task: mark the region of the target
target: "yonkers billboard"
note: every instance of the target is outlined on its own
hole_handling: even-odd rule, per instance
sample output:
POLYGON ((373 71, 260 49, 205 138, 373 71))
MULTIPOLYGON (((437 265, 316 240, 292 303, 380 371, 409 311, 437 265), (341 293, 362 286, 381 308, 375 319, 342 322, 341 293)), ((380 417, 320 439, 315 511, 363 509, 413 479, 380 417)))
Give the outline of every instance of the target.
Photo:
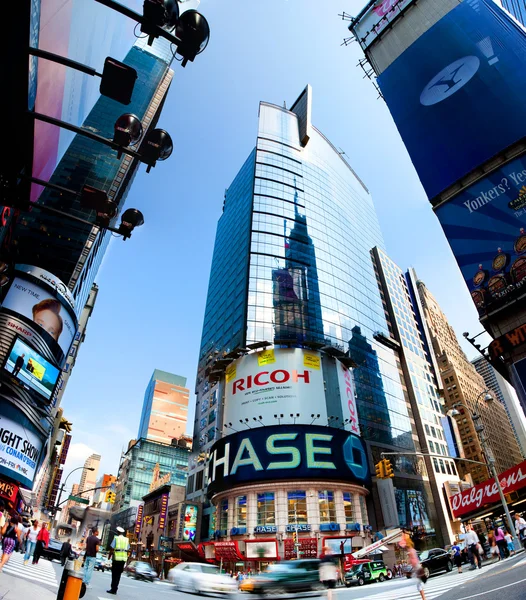
POLYGON ((491 0, 479 0, 475 2, 461 2, 407 48, 378 78, 378 83, 425 190, 430 200, 477 167, 526 135, 526 33, 491 0))
POLYGON ((368 484, 370 480, 366 449, 360 437, 342 429, 310 425, 278 425, 247 430, 227 436, 215 443, 211 449, 207 472, 208 489, 211 494, 237 485, 274 480, 339 480, 361 484, 368 484))
POLYGON ((504 305, 526 291, 526 222, 526 155, 496 170, 451 200, 435 209, 480 315, 504 305))

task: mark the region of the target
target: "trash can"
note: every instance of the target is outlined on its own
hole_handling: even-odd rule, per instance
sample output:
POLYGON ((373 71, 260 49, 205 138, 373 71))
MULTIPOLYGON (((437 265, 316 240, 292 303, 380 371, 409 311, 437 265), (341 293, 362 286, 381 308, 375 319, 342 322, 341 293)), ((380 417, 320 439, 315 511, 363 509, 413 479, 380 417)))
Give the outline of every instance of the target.
POLYGON ((86 591, 86 587, 83 581, 84 574, 84 570, 82 567, 82 560, 76 559, 75 561, 69 560, 67 561, 63 571, 56 600, 78 600, 84 596, 86 591))

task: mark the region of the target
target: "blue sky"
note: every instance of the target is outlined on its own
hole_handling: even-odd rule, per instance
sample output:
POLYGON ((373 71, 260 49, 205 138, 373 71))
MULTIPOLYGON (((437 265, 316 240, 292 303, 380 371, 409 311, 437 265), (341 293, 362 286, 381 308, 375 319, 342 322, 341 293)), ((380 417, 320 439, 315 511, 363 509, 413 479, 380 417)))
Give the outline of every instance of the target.
MULTIPOLYGON (((414 267, 438 300, 457 333, 482 331, 476 313, 452 254, 386 106, 357 64, 362 55, 358 45, 340 46, 349 33, 338 13, 358 14, 365 0, 202 0, 200 10, 210 22, 211 38, 208 48, 184 69, 174 63, 175 74, 159 125, 171 133, 175 147, 173 155, 147 174, 142 166, 128 197, 127 206, 139 208, 145 214, 145 225, 127 241, 113 240, 97 279, 101 291, 62 404, 73 425, 73 441, 65 472, 79 465, 93 451, 102 454, 101 472, 117 473, 120 450, 137 434, 144 392, 155 367, 187 377, 191 405, 216 224, 221 212, 224 192, 255 144, 259 100, 290 105, 309 82, 313 89, 313 122, 345 155, 370 190, 376 206, 388 253, 401 268, 414 267)), ((193 431, 193 407, 186 430, 193 431)), ((474 356, 470 346, 464 346, 470 358, 474 356)))

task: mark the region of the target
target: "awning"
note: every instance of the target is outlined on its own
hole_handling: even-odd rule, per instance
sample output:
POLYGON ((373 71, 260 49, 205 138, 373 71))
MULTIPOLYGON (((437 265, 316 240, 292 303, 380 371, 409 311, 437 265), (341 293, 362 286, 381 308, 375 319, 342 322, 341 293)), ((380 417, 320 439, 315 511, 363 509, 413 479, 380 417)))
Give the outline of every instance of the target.
POLYGON ((245 561, 246 557, 242 554, 239 548, 237 541, 226 541, 222 542, 214 542, 215 554, 215 560, 217 561, 222 559, 228 561, 239 561, 237 560, 245 561))
POLYGON ((178 548, 182 554, 184 554, 194 559, 200 559, 201 557, 199 553, 196 545, 192 542, 188 541, 189 542, 177 542, 174 544, 176 548, 178 548))

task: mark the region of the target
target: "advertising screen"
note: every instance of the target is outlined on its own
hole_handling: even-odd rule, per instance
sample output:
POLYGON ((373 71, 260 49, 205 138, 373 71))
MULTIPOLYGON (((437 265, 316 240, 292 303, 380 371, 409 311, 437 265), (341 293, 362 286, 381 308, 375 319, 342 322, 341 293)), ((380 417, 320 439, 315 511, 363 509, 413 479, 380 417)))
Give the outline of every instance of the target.
POLYGON ((49 362, 18 337, 14 343, 4 365, 4 369, 25 386, 35 391, 47 401, 50 402, 61 371, 49 362))
POLYGON ((268 350, 247 355, 230 364, 226 372, 224 422, 238 423, 242 420, 248 419, 253 427, 260 427, 263 423, 252 418, 260 419, 266 425, 276 423, 274 415, 284 413, 286 418, 293 412, 298 423, 308 423, 312 422, 311 413, 319 414, 322 422, 327 419, 321 358, 320 353, 291 348, 268 350))
POLYGON ((525 291, 526 272, 526 154, 492 173, 458 195, 452 200, 438 207, 436 212, 480 315, 504 305, 525 291))
POLYGON ((212 446, 207 475, 208 479, 209 491, 214 493, 238 484, 274 480, 292 480, 311 479, 324 480, 328 478, 364 484, 370 481, 366 450, 361 438, 345 430, 312 425, 277 425, 279 426, 260 427, 226 436, 218 441, 212 446))
POLYGON ((197 525, 198 509, 196 505, 187 504, 185 508, 184 518, 183 539, 185 541, 195 541, 197 525))
POLYGON ((426 192, 431 199, 478 166, 526 135, 526 76, 526 36, 523 30, 491 0, 480 0, 476 2, 462 2, 422 35, 393 62, 378 78, 378 83, 426 192))
POLYGON ((58 343, 64 354, 67 355, 76 331, 76 322, 66 304, 39 285, 20 277, 15 277, 1 307, 26 318, 38 325, 45 332, 58 343))
POLYGON ((358 417, 358 413, 355 389, 352 371, 345 366, 341 362, 337 360, 337 364, 338 382, 340 390, 340 394, 342 405, 343 421, 350 419, 349 425, 346 428, 357 435, 360 434, 358 417))
POLYGON ((361 46, 364 50, 374 42, 374 41, 392 22, 398 18, 401 14, 415 0, 377 0, 360 19, 358 23, 351 28, 361 46))

